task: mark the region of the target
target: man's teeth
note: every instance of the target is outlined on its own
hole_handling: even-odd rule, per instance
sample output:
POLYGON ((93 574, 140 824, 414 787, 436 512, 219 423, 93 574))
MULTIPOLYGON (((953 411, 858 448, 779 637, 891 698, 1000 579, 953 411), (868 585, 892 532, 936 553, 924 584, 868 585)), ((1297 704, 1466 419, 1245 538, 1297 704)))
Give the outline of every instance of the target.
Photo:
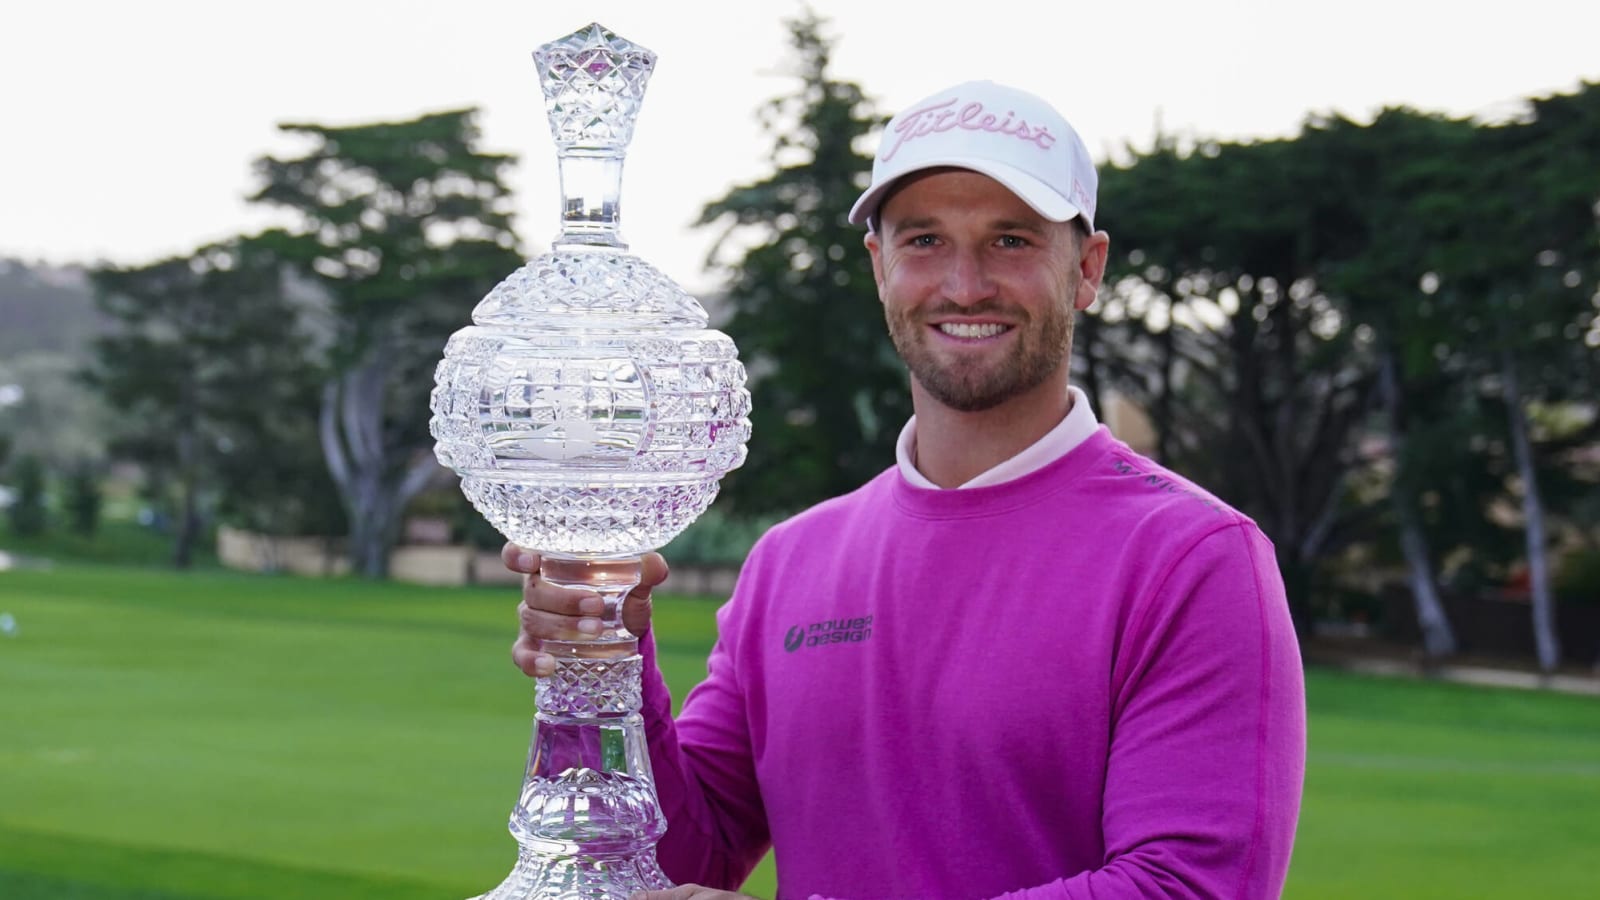
POLYGON ((937 326, 943 333, 954 337, 971 339, 992 337, 1007 330, 1007 326, 996 323, 973 324, 969 323, 942 323, 937 326))

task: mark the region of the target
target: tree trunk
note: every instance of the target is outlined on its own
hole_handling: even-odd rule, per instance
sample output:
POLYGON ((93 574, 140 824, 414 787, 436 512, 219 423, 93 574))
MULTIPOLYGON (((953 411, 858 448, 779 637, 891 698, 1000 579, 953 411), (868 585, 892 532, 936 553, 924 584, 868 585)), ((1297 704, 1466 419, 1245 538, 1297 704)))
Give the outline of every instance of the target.
POLYGON ((1405 423, 1400 391, 1397 361, 1393 350, 1385 350, 1380 361, 1380 383, 1385 412, 1384 420, 1389 430, 1391 452, 1399 472, 1391 488, 1390 500, 1396 514, 1400 531, 1400 544, 1406 564, 1416 614, 1426 653, 1431 660, 1453 655, 1458 649, 1456 639, 1438 594, 1427 541, 1419 513, 1414 483, 1409 474, 1405 454, 1405 423))
POLYGON ((178 569, 186 569, 192 566, 193 558, 193 550, 200 528, 196 495, 197 489, 192 475, 187 474, 180 479, 181 496, 178 527, 175 537, 173 555, 173 566, 178 569))
POLYGON ((428 453, 385 447, 382 433, 388 372, 381 347, 368 354, 364 360, 325 385, 319 422, 319 434, 329 471, 339 491, 350 525, 349 553, 352 571, 370 579, 385 578, 388 573, 389 554, 401 531, 401 518, 410 500, 425 487, 440 466, 428 453), (401 454, 414 457, 408 463, 395 461, 401 454))
POLYGON ((352 517, 350 549, 352 571, 373 579, 387 578, 389 570, 389 556, 400 535, 404 510, 416 491, 406 490, 384 478, 382 472, 375 472, 362 480, 358 493, 363 512, 359 518, 352 517))
POLYGON ((177 438, 179 507, 177 514, 178 521, 174 539, 172 562, 175 569, 187 569, 192 565, 193 549, 199 530, 197 502, 196 444, 199 439, 192 429, 183 429, 177 438))
POLYGON ((1529 570, 1533 628, 1540 668, 1546 672, 1553 672, 1560 663, 1560 649, 1555 630, 1555 614, 1545 550, 1546 534, 1542 501, 1538 488, 1525 411, 1523 407, 1514 358, 1509 350, 1502 350, 1502 368, 1503 394, 1507 408, 1512 448, 1518 472, 1523 484, 1523 511, 1526 522, 1525 532, 1527 562, 1529 570))
POLYGON ((1392 495, 1399 521, 1401 549, 1408 567, 1408 579, 1414 599, 1415 611, 1425 650, 1430 659, 1440 659, 1457 653, 1457 642, 1438 594, 1425 535, 1410 495, 1392 495))

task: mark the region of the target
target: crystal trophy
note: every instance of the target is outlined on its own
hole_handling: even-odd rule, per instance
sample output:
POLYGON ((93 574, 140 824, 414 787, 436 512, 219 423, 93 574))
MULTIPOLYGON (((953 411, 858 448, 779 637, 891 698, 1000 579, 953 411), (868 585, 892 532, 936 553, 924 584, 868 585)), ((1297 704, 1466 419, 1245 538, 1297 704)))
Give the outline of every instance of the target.
POLYGON ((642 660, 620 617, 621 601, 641 578, 641 554, 662 546, 694 521, 713 501, 722 476, 745 460, 750 399, 733 341, 709 326, 704 307, 663 273, 628 252, 619 230, 619 196, 624 156, 656 56, 594 23, 534 52, 561 167, 561 229, 549 253, 532 260, 495 287, 473 310, 473 324, 452 335, 437 369, 430 426, 439 460, 459 474, 465 495, 509 540, 542 553, 541 577, 553 584, 598 593, 605 602, 602 633, 543 643, 558 665, 536 688, 537 709, 524 782, 508 826, 520 850, 511 875, 478 900, 625 898, 635 890, 671 887, 655 860, 655 845, 667 827, 657 801, 640 713, 642 660))

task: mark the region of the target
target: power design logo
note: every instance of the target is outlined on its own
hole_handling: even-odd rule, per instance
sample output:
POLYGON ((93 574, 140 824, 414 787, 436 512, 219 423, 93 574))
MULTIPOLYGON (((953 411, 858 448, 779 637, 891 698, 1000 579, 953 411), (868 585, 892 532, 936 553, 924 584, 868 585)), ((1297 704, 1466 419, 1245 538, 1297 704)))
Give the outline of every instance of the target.
POLYGON ((873 617, 868 615, 863 617, 831 619, 804 625, 795 625, 789 628, 784 638, 784 648, 786 652, 794 652, 803 648, 812 648, 826 645, 859 643, 871 639, 873 617))

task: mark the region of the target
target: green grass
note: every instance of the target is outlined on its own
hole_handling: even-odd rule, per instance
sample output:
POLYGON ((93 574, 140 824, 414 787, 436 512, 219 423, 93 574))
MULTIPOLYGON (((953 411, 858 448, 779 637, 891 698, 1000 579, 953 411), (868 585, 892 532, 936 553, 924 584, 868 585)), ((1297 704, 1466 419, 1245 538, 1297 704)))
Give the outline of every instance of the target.
MULTIPOLYGON (((533 707, 531 685, 508 663, 516 596, 505 589, 444 590, 411 586, 69 564, 52 569, 0 572, 0 612, 15 616, 17 633, 0 639, 0 897, 22 900, 245 900, 292 897, 343 900, 466 897, 493 885, 508 870, 515 849, 503 826, 519 781, 533 707)), ((1315 670, 1308 675, 1312 749, 1290 898, 1577 896, 1594 888, 1593 851, 1600 839, 1600 700, 1368 678, 1315 670)), ((664 597, 656 604, 662 664, 678 696, 701 677, 713 633, 711 601, 664 597)), ((764 867, 749 888, 772 897, 772 872, 764 867)))
POLYGON ((1311 713, 1306 789, 1288 896, 1298 898, 1395 897, 1414 898, 1474 898, 1594 896, 1597 871, 1594 855, 1600 836, 1600 698, 1477 688, 1462 685, 1367 678, 1314 670, 1308 676, 1308 703, 1311 713))

